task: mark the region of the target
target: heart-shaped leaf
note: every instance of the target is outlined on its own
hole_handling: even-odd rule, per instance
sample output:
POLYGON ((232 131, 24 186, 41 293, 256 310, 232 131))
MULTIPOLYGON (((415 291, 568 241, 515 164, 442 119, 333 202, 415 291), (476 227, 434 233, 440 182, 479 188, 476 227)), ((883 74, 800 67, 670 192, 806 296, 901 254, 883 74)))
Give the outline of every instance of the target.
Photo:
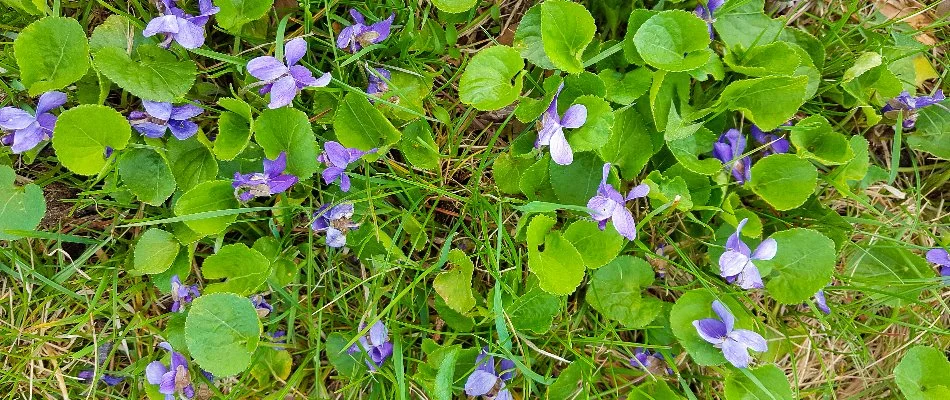
POLYGON ((133 262, 134 272, 138 274, 159 274, 169 269, 178 255, 181 246, 173 234, 158 228, 150 228, 139 238, 135 245, 133 256, 133 262))
POLYGON ((596 310, 609 319, 619 322, 625 327, 631 329, 639 329, 649 324, 662 310, 662 301, 651 296, 643 296, 641 292, 654 281, 655 273, 649 263, 642 259, 630 256, 620 256, 601 268, 593 272, 586 295, 586 301, 596 310))
POLYGON ((460 78, 459 87, 459 99, 464 103, 472 106, 481 111, 491 111, 500 109, 507 106, 516 100, 522 89, 523 85, 524 63, 518 51, 508 46, 493 46, 479 51, 469 62, 460 78))
POLYGON ((136 48, 137 60, 133 60, 125 49, 114 47, 106 47, 99 50, 94 54, 94 64, 96 69, 120 87, 136 97, 154 101, 171 102, 185 95, 193 85, 197 72, 196 64, 190 60, 179 60, 170 52, 155 45, 143 45, 136 48))
POLYGON ((454 249, 449 252, 448 259, 451 269, 442 272, 434 278, 433 286, 436 292, 444 299, 446 304, 452 309, 460 313, 466 313, 474 307, 476 301, 472 291, 472 281, 474 270, 474 264, 462 250, 454 249))
POLYGON ((218 376, 229 376, 241 373, 250 365, 251 359, 258 345, 262 327, 254 307, 247 298, 231 293, 213 293, 200 296, 193 301, 189 310, 184 329, 188 349, 195 362, 204 370, 218 376))
POLYGON ((778 210, 785 211, 799 207, 812 195, 817 185, 817 168, 808 161, 789 154, 773 154, 760 160, 752 166, 751 171, 752 178, 749 183, 750 189, 778 210))
POLYGON ((127 188, 143 202, 155 206, 160 206, 175 192, 176 184, 174 176, 167 162, 163 156, 154 150, 147 148, 135 148, 123 153, 119 160, 118 167, 123 184, 127 188))
POLYGON ((638 53, 647 64, 666 71, 687 71, 695 69, 706 63, 709 58, 708 47, 710 43, 706 22, 691 13, 680 10, 671 10, 658 13, 644 22, 637 30, 633 38, 638 53))
POLYGON ((547 0, 541 4, 541 28, 542 40, 545 53, 555 67, 571 74, 576 74, 584 71, 584 65, 581 58, 588 45, 593 39, 596 29, 594 20, 590 13, 583 5, 565 0, 547 0))
POLYGON ((46 212, 46 204, 42 189, 33 183, 19 187, 15 186, 16 174, 12 168, 4 165, 0 167, 0 204, 4 205, 0 210, 0 240, 17 240, 20 236, 6 231, 15 230, 30 231, 36 229, 46 212))
MULTIPOLYGON (((301 111, 288 107, 264 110, 254 122, 254 137, 256 141, 264 150, 266 157, 272 160, 277 158, 282 151, 287 153, 287 171, 302 180, 308 179, 318 170, 316 139, 306 114, 301 111)), ((337 134, 341 136, 341 143, 343 139, 341 131, 337 129, 337 134)))
POLYGON ((206 293, 228 292, 246 296, 252 294, 265 282, 271 271, 271 262, 256 250, 249 248, 243 244, 238 243, 224 246, 216 253, 206 258, 201 266, 202 276, 206 279, 225 279, 224 282, 209 283, 205 288, 206 293))
POLYGON ((83 28, 76 19, 61 17, 46 17, 32 23, 22 30, 16 37, 13 48, 23 85, 27 87, 31 96, 36 96, 47 91, 61 89, 81 79, 85 74, 89 66, 89 45, 83 28))
POLYGON ((125 148, 131 136, 131 127, 125 117, 110 107, 98 105, 81 105, 63 112, 59 117, 55 125, 52 143, 60 162, 69 170, 79 175, 95 175, 106 165, 106 149, 120 150, 125 148))

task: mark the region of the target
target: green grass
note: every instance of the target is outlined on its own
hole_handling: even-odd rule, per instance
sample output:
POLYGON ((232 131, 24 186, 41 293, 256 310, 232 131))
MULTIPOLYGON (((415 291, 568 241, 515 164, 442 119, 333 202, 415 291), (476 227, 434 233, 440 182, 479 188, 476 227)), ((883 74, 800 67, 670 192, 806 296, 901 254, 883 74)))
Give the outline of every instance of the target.
MULTIPOLYGON (((628 359, 656 330, 628 330, 602 317, 583 300, 583 290, 563 299, 551 331, 540 336, 517 331, 491 307, 497 293, 516 295, 527 279, 527 249, 515 234, 524 214, 514 209, 526 200, 499 193, 491 173, 493 162, 518 135, 536 129, 518 122, 508 113, 478 113, 456 101, 458 78, 468 53, 491 44, 508 24, 512 29, 531 2, 504 1, 456 20, 457 46, 447 46, 444 54, 408 50, 408 32, 393 31, 400 50, 384 61, 369 54, 344 66, 342 52, 331 45, 337 24, 349 22, 344 10, 363 1, 305 1, 289 10, 286 36, 309 35, 315 69, 338 72, 339 82, 361 82, 364 67, 396 63, 405 70, 438 75, 427 105, 442 157, 438 171, 421 171, 395 159, 369 164, 347 197, 365 212, 362 223, 392 236, 394 247, 407 255, 358 260, 351 252, 327 251, 304 217, 328 198, 317 191, 275 204, 282 216, 273 220, 266 211, 242 213, 224 238, 198 241, 196 255, 208 256, 224 243, 251 243, 260 236, 275 235, 300 268, 295 282, 267 296, 277 310, 262 320, 265 333, 286 329, 293 366, 287 379, 260 386, 249 373, 199 388, 213 398, 428 399, 415 374, 426 359, 422 340, 505 352, 498 338, 510 334, 510 351, 545 381, 557 376, 571 361, 592 365, 598 379, 586 382, 594 399, 624 398, 650 378, 628 367, 628 359), (461 248, 475 261, 476 327, 470 332, 457 332, 447 327, 432 305, 437 295, 431 286, 442 248, 461 248), (325 338, 334 331, 355 338, 358 323, 380 318, 388 325, 397 351, 378 373, 343 377, 328 363, 325 338)), ((783 368, 801 399, 886 399, 899 397, 892 370, 908 348, 919 343, 946 350, 950 344, 948 290, 932 279, 919 297, 905 296, 899 308, 883 304, 901 295, 872 298, 881 283, 848 276, 845 264, 863 251, 856 243, 882 243, 924 252, 950 230, 947 190, 950 164, 909 150, 888 128, 860 126, 851 111, 814 101, 802 108, 810 114, 824 114, 838 129, 870 140, 872 164, 897 174, 852 193, 822 181, 818 200, 846 224, 833 286, 826 291, 833 313, 827 316, 806 307, 783 306, 759 293, 742 291, 719 280, 705 251, 715 228, 686 227, 696 218, 665 210, 642 227, 639 239, 626 252, 655 260, 657 245, 668 243, 667 258, 659 261, 668 273, 648 291, 669 303, 685 292, 708 286, 748 303, 766 331, 771 350, 757 359, 783 368)), ((169 209, 147 206, 115 196, 102 179, 81 179, 62 169, 51 152, 44 152, 33 165, 15 164, 19 175, 46 188, 50 212, 41 230, 48 233, 0 245, 0 398, 144 398, 144 365, 165 355, 156 345, 163 340, 171 300, 157 291, 148 278, 130 274, 132 244, 145 228, 137 223, 174 217, 169 209), (96 348, 107 341, 115 345, 98 369, 127 378, 117 387, 79 383, 75 375, 96 365, 96 348)), ((874 13, 868 2, 856 0, 825 5, 802 1, 789 13, 827 46, 828 59, 823 74, 829 82, 839 78, 872 38, 908 28, 874 13)), ((230 75, 236 69, 229 57, 251 58, 274 44, 253 38, 235 38, 216 30, 207 41, 219 56, 196 57, 209 85, 196 90, 205 105, 229 90, 242 90, 230 75)), ((694 399, 720 398, 725 367, 697 367, 683 351, 651 345, 675 357, 670 386, 694 399)), ((62 15, 75 17, 86 27, 96 26, 110 13, 123 13, 144 25, 155 9, 145 1, 53 2, 62 15)), ((429 2, 379 0, 373 10, 394 10, 419 25, 439 17, 429 2)), ((15 70, 10 36, 31 21, 1 12, 0 69, 15 70)), ((947 73, 947 17, 923 29, 941 43, 931 54, 942 83, 947 73)), ((520 372, 511 385, 522 399, 544 398, 545 386, 520 372)), ((123 112, 132 109, 129 96, 114 89, 108 103, 123 112)), ((760 210, 759 217, 793 226, 794 218, 760 210)), ((0 104, 16 94, 6 76, 0 85, 0 104)), ((188 281, 195 282, 197 265, 188 281)))

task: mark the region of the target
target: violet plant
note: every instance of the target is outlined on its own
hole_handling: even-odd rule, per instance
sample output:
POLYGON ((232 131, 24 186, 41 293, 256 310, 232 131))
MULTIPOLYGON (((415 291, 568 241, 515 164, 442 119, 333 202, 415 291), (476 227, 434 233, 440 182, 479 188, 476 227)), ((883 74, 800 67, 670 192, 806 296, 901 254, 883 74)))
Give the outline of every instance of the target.
POLYGON ((765 352, 767 348, 767 343, 761 335, 749 330, 734 328, 735 318, 729 308, 716 299, 712 304, 712 308, 719 319, 707 318, 693 321, 692 323, 700 337, 722 351, 723 355, 729 363, 738 368, 747 368, 752 360, 747 350, 765 352))
POLYGON ((302 89, 309 87, 325 87, 330 83, 332 76, 328 73, 322 73, 319 78, 315 78, 311 70, 297 63, 307 54, 307 41, 302 38, 296 38, 286 42, 284 50, 284 62, 272 56, 263 56, 255 58, 247 64, 248 73, 260 81, 254 85, 260 85, 259 94, 264 95, 270 93, 271 97, 267 107, 273 109, 290 105, 302 89))
POLYGON ((10 147, 14 155, 34 149, 41 141, 51 140, 57 117, 49 112, 66 104, 66 94, 56 91, 50 91, 41 95, 38 101, 35 113, 31 113, 27 110, 13 107, 6 107, 0 108, 0 131, 8 132, 0 138, 0 143, 10 147))

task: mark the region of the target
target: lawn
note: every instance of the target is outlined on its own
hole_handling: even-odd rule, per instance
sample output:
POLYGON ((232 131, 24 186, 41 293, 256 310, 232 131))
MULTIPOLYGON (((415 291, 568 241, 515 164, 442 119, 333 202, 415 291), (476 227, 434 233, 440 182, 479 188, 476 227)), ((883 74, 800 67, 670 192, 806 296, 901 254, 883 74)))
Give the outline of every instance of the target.
POLYGON ((0 397, 14 399, 730 399, 950 399, 950 101, 946 101, 950 7, 946 1, 600 0, 118 0, 0 0, 0 397))

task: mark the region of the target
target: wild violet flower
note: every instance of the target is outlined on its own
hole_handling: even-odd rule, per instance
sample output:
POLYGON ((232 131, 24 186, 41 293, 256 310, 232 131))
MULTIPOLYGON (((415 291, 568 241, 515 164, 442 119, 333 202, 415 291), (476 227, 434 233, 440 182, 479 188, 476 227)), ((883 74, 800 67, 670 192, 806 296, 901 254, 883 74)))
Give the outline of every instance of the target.
POLYGON ((732 163, 731 172, 733 176, 739 184, 743 184, 747 181, 751 179, 751 160, 750 156, 740 157, 745 152, 746 144, 746 138, 738 129, 730 129, 721 135, 716 143, 713 144, 713 155, 725 165, 732 163))
POLYGON ((916 97, 912 96, 905 90, 897 97, 888 101, 886 105, 882 108, 882 114, 889 118, 896 119, 899 114, 903 113, 903 120, 902 125, 904 129, 910 129, 914 127, 916 122, 916 111, 924 107, 939 103, 946 99, 942 90, 938 90, 931 96, 920 96, 916 97))
POLYGON ((706 21, 710 38, 710 39, 714 39, 715 35, 713 31, 713 23, 715 22, 714 13, 724 4, 725 0, 708 0, 705 5, 700 4, 695 8, 694 12, 697 16, 706 21))
MULTIPOLYGON (((347 354, 354 354, 361 353, 364 349, 369 357, 366 363, 370 370, 374 371, 384 363, 392 354, 393 350, 393 346, 389 339, 387 328, 381 321, 377 321, 370 329, 368 334, 359 338, 359 344, 355 344, 348 349, 347 354)), ((365 325, 361 323, 359 329, 361 331, 365 329, 365 325)))
POLYGON ((273 306, 268 303, 267 302, 263 295, 256 294, 249 297, 251 302, 254 306, 257 313, 260 318, 266 317, 270 313, 274 310, 273 306))
POLYGON ((200 295, 197 285, 183 285, 178 275, 173 275, 170 280, 171 282, 171 295, 173 302, 171 309, 171 312, 177 312, 181 310, 185 304, 188 304, 200 295))
POLYGON ((481 396, 485 399, 503 400, 514 400, 505 383, 514 377, 515 363, 507 359, 501 359, 499 365, 501 373, 497 372, 493 356, 487 353, 487 349, 483 348, 476 359, 476 368, 468 378, 465 385, 465 393, 469 396, 481 396))
POLYGON ((340 188, 343 192, 349 192, 351 185, 350 178, 344 173, 349 164, 356 162, 364 155, 377 152, 376 147, 365 152, 355 148, 347 148, 335 141, 329 141, 324 144, 324 152, 317 157, 318 162, 324 163, 327 167, 322 173, 323 181, 328 185, 335 181, 339 180, 340 188))
MULTIPOLYGON (((780 136, 782 131, 777 129, 767 132, 762 131, 760 128, 753 124, 750 129, 751 136, 760 144, 769 146, 763 151, 763 156, 766 156, 770 154, 783 154, 788 152, 790 148, 790 141, 784 137, 780 136)), ((790 122, 783 125, 790 126, 790 122)))
POLYGON ((200 14, 196 16, 185 14, 183 10, 177 7, 175 0, 162 0, 158 7, 163 15, 150 20, 143 32, 143 36, 148 37, 158 34, 164 34, 164 40, 160 45, 165 48, 169 47, 173 40, 186 49, 193 49, 201 47, 205 39, 204 25, 208 22, 210 16, 215 14, 221 10, 212 4, 212 0, 198 0, 200 14))
POLYGON ((297 64, 307 52, 307 42, 302 38, 296 38, 286 42, 284 50, 284 57, 285 63, 272 56, 262 56, 251 60, 247 65, 248 73, 261 81, 255 85, 263 85, 259 92, 262 96, 270 92, 271 96, 268 108, 274 109, 289 105, 301 90, 306 87, 326 87, 331 79, 330 73, 322 73, 320 78, 314 78, 313 74, 308 68, 297 64))
POLYGON ((310 226, 316 232, 326 232, 326 243, 328 247, 340 248, 346 245, 346 234, 351 230, 358 228, 360 224, 354 223, 351 219, 355 210, 352 204, 344 203, 331 208, 329 204, 322 205, 314 214, 315 219, 310 226))
POLYGON ((634 351, 634 356, 629 361, 630 366, 653 374, 659 374, 664 372, 669 375, 673 373, 672 369, 668 366, 664 357, 661 353, 637 347, 634 351))
POLYGON ((947 250, 940 248, 930 249, 926 254, 926 259, 930 262, 940 266, 940 275, 945 278, 950 277, 950 254, 947 250))
POLYGON ((563 128, 579 128, 585 124, 587 117, 587 111, 586 106, 579 104, 574 104, 567 109, 562 117, 558 114, 557 107, 558 97, 564 86, 563 82, 559 87, 549 106, 543 116, 540 130, 534 147, 539 149, 543 146, 549 146, 552 158, 558 165, 570 165, 573 160, 573 152, 564 134, 563 128))
POLYGON ((368 74, 368 86, 365 92, 371 96, 373 96, 387 92, 389 89, 387 81, 391 80, 391 73, 389 70, 382 68, 375 68, 375 74, 372 70, 368 74))
POLYGON ((823 313, 827 315, 831 313, 831 309, 827 304, 825 296, 823 290, 818 290, 814 296, 816 305, 819 310, 823 313))
POLYGON ((242 174, 235 172, 232 185, 235 190, 235 195, 242 202, 247 202, 255 197, 266 196, 271 196, 275 194, 281 193, 287 190, 299 180, 296 176, 289 174, 284 174, 287 165, 286 152, 282 152, 273 160, 264 159, 263 164, 263 173, 258 173, 242 174))
POLYGON ((354 9, 348 10, 354 22, 354 23, 341 31, 337 39, 337 46, 341 49, 349 49, 352 53, 356 53, 363 48, 384 41, 390 34, 391 26, 395 17, 395 13, 391 14, 388 19, 367 26, 364 16, 359 12, 354 9))
POLYGON ((49 91, 39 97, 35 113, 32 114, 26 110, 9 106, 0 108, 0 131, 9 132, 0 139, 0 143, 7 146, 12 146, 11 150, 15 155, 35 148, 42 140, 51 140, 57 117, 49 112, 60 107, 66 102, 66 94, 56 91, 49 91))
MULTIPOLYGON (((106 384, 108 386, 114 386, 118 384, 125 379, 123 377, 113 376, 106 374, 102 374, 99 380, 106 384)), ((94 370, 83 370, 77 374, 77 378, 81 381, 85 383, 91 383, 94 376, 94 370)))
POLYGON ((600 229, 604 230, 608 221, 612 220, 615 229, 623 236, 633 241, 636 237, 636 223, 630 210, 626 208, 626 203, 632 200, 646 196, 649 192, 649 187, 644 184, 634 187, 625 197, 611 185, 607 184, 607 180, 610 170, 610 163, 605 163, 602 172, 602 180, 595 196, 590 199, 587 206, 590 210, 591 216, 597 222, 600 229))
POLYGON ((720 274, 730 283, 737 282, 741 288, 746 289, 760 288, 764 287, 758 268, 754 265, 753 261, 760 260, 771 260, 777 253, 777 242, 771 238, 763 240, 753 253, 741 238, 741 231, 749 219, 745 218, 738 225, 736 232, 729 236, 726 243, 726 251, 719 257, 720 274))
POLYGON ((148 383, 155 385, 159 385, 159 392, 165 395, 165 400, 176 400, 176 394, 180 394, 189 399, 193 398, 195 393, 189 372, 187 359, 180 353, 174 351, 169 343, 163 342, 158 345, 172 354, 170 366, 167 366, 160 361, 153 361, 146 366, 145 372, 148 383))
POLYGON ((151 138, 162 138, 169 129, 178 140, 186 140, 195 134, 198 130, 198 125, 189 120, 203 113, 203 109, 190 103, 174 107, 171 103, 163 102, 156 102, 144 100, 142 104, 146 111, 132 111, 129 115, 128 119, 132 127, 142 135, 151 138))
POLYGON ((728 308, 716 299, 712 304, 712 309, 718 315, 719 319, 710 318, 694 320, 693 324, 701 338, 721 349, 727 361, 737 368, 747 368, 750 361, 749 349, 759 352, 767 351, 767 344, 764 338, 759 334, 749 330, 739 329, 734 329, 735 318, 728 308))

